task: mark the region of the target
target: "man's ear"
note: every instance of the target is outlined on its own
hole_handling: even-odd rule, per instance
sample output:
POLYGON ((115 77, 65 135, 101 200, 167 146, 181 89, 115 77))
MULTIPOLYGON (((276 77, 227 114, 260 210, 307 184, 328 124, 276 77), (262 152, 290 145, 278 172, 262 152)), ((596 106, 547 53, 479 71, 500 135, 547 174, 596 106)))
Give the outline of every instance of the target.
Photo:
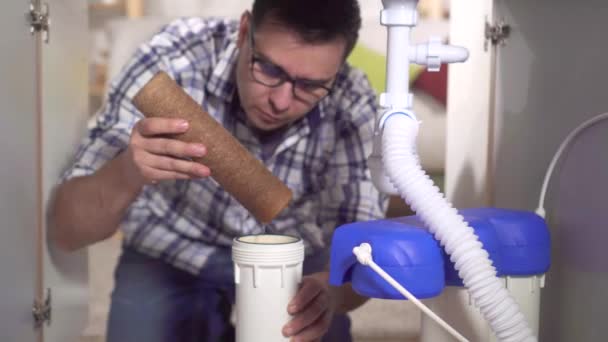
POLYGON ((246 41, 248 36, 248 32, 250 28, 250 23, 251 15, 249 11, 245 11, 241 16, 240 21, 238 33, 237 48, 241 49, 243 45, 246 41))

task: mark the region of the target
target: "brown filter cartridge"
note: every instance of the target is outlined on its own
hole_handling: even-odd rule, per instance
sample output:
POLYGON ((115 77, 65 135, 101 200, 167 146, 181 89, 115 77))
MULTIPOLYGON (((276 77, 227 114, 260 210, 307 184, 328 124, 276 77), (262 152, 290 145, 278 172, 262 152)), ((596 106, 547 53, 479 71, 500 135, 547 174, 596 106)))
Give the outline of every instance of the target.
POLYGON ((185 142, 194 143, 200 143, 206 146, 208 152, 204 157, 192 159, 209 167, 211 171, 211 176, 258 220, 263 223, 271 222, 289 203, 292 196, 291 190, 269 171, 264 164, 253 156, 246 148, 212 117, 207 113, 172 79, 165 72, 159 72, 137 93, 133 100, 134 105, 147 117, 162 117, 186 119, 189 123, 189 128, 187 132, 172 137, 185 142))

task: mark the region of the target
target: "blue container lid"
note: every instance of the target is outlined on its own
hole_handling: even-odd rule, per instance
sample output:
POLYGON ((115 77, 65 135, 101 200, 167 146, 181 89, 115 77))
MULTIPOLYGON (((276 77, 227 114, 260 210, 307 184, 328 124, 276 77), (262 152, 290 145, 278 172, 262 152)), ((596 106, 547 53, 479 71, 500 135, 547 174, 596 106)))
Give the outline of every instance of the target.
MULTIPOLYGON (((467 220, 473 222, 472 226, 477 233, 476 220, 489 222, 494 231, 493 235, 497 240, 499 257, 496 258, 498 275, 521 276, 526 276, 546 273, 550 266, 550 235, 548 227, 544 219, 532 212, 517 210, 493 208, 476 208, 459 211, 467 220)), ((494 260, 493 253, 490 252, 490 258, 494 260)), ((484 243, 483 236, 479 238, 484 243)))
POLYGON ((354 290, 361 295, 377 298, 392 299, 404 299, 402 295, 369 267, 360 264, 353 253, 353 249, 365 241, 372 246, 373 261, 417 298, 427 298, 437 296, 442 290, 445 283, 443 260, 438 242, 432 236, 428 231, 420 227, 413 226, 393 220, 377 220, 343 225, 334 232, 332 243, 330 273, 330 284, 337 286, 347 282, 351 282, 354 290))
MULTIPOLYGON (((539 216, 531 212, 517 210, 493 208, 473 208, 459 210, 459 212, 474 230, 496 268, 498 276, 528 276, 546 273, 550 266, 550 236, 548 228, 544 220, 539 216)), ((444 258, 446 285, 457 286, 463 286, 462 281, 449 257, 443 248, 441 252, 444 258)), ((399 221, 416 227, 425 227, 417 216, 409 216, 395 219, 399 221)))

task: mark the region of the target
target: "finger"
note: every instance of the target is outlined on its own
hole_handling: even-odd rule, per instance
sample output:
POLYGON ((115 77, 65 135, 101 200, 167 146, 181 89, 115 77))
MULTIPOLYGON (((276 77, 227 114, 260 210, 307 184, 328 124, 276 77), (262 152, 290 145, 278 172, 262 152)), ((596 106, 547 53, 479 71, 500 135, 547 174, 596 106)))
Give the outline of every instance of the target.
POLYGON ((182 119, 168 118, 163 118, 158 117, 154 118, 145 118, 137 122, 135 128, 140 135, 148 137, 158 135, 183 133, 188 130, 189 125, 187 121, 182 119))
POLYGON ((174 180, 179 179, 183 180, 193 178, 190 175, 178 172, 161 170, 152 168, 147 166, 143 166, 142 169, 144 176, 149 183, 154 184, 158 183, 159 181, 168 180, 174 180))
POLYGON ((293 341, 301 342, 305 341, 317 341, 321 339, 325 334, 330 327, 332 315, 330 311, 328 310, 309 326, 302 330, 290 340, 293 341))
POLYGON ((152 138, 150 139, 146 139, 139 144, 142 148, 151 153, 159 155, 168 155, 181 158, 202 157, 208 152, 204 145, 195 143, 187 143, 175 139, 165 138, 152 138))
POLYGON ((189 175, 195 177, 206 177, 210 175, 210 171, 208 167, 196 162, 179 159, 165 156, 161 156, 150 154, 147 160, 147 166, 155 169, 189 175))
POLYGON ((313 278, 309 277, 305 277, 302 282, 301 286, 295 297, 291 300, 288 307, 288 311, 290 314, 294 314, 306 307, 324 288, 313 278))
POLYGON ((304 310, 300 311, 284 328, 284 335, 290 336, 296 334, 298 334, 314 323, 320 317, 325 313, 329 311, 328 297, 325 292, 321 292, 317 297, 306 306, 304 310))

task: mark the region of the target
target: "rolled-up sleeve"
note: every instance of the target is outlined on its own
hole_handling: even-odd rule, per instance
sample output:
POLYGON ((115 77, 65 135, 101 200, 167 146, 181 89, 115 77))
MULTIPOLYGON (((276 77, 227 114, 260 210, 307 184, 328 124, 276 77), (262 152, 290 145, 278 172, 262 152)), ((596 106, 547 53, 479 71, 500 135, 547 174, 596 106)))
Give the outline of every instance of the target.
POLYGON ((60 182, 76 177, 92 174, 127 148, 132 130, 136 122, 144 116, 134 107, 132 100, 139 90, 158 72, 162 70, 170 74, 175 73, 166 57, 171 56, 172 42, 175 38, 168 32, 161 32, 148 42, 141 45, 130 60, 112 82, 102 107, 88 122, 86 135, 80 144, 76 153, 73 164, 63 173, 60 182))

